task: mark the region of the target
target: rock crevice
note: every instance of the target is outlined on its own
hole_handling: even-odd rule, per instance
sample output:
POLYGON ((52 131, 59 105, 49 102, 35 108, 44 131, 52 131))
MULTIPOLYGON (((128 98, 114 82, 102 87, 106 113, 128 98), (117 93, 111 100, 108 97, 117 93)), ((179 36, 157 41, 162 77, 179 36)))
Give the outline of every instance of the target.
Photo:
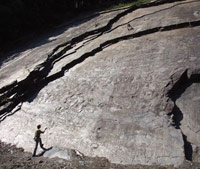
MULTIPOLYGON (((172 117, 172 124, 176 129, 180 129, 181 131, 184 143, 184 148, 185 156, 186 160, 192 161, 193 153, 193 151, 192 142, 188 141, 188 137, 185 133, 184 135, 184 129, 183 131, 181 122, 184 118, 184 115, 189 115, 183 113, 177 105, 176 102, 186 90, 188 88, 194 83, 200 83, 200 72, 198 68, 196 69, 192 69, 188 70, 188 69, 184 71, 184 73, 177 78, 177 75, 176 78, 170 78, 172 79, 170 83, 171 83, 172 88, 169 90, 168 89, 167 95, 173 102, 174 103, 174 107, 172 111, 168 115, 172 117)), ((185 113, 189 113, 191 112, 187 112, 185 113)), ((192 130, 189 131, 193 132, 192 130)), ((197 132, 196 132, 197 134, 199 133, 197 132)), ((183 125, 185 125, 184 123, 183 125)))
MULTIPOLYGON (((198 46, 200 41, 199 36, 200 18, 195 13, 200 5, 198 1, 187 0, 182 2, 165 0, 148 3, 139 7, 135 6, 110 14, 103 27, 95 26, 92 22, 96 22, 95 18, 79 27, 70 28, 62 35, 63 39, 71 38, 64 44, 60 41, 52 42, 49 56, 44 45, 39 48, 37 54, 39 58, 28 72, 16 71, 12 77, 5 76, 1 79, 18 80, 0 89, 0 137, 4 142, 13 143, 19 146, 23 146, 25 150, 32 151, 32 135, 34 128, 38 123, 48 127, 47 139, 49 146, 65 147, 78 150, 88 156, 99 156, 108 158, 112 163, 151 165, 155 163, 159 165, 180 165, 184 159, 193 160, 194 150, 199 143, 200 120, 197 112, 200 98, 199 87, 199 69, 192 69, 197 66, 200 60, 198 46), (132 29, 127 30, 127 25, 131 22, 132 29), (45 54, 45 58, 40 56, 45 54)), ((36 52, 27 51, 27 58, 34 57, 36 52)), ((4 72, 11 67, 12 61, 4 67, 4 72)), ((109 15, 98 17, 104 19, 109 15)), ((0 85, 9 83, 4 81, 0 85)), ((31 60, 27 59, 26 63, 31 60)))
MULTIPOLYGON (((8 86, 1 89, 3 93, 1 98, 9 98, 9 97, 14 95, 14 97, 6 100, 11 100, 11 102, 9 101, 5 108, 1 109, 0 111, 0 115, 3 115, 5 112, 12 111, 12 109, 16 107, 19 103, 23 102, 31 96, 37 91, 38 91, 44 87, 44 86, 50 82, 63 76, 65 71, 66 71, 78 64, 79 64, 89 57, 93 56, 104 49, 104 48, 121 41, 136 38, 150 34, 162 31, 167 31, 189 27, 193 27, 198 26, 200 25, 200 20, 196 20, 198 21, 186 22, 168 26, 162 27, 158 27, 139 32, 132 34, 113 39, 107 41, 102 44, 97 48, 94 49, 90 52, 84 54, 78 58, 69 63, 62 68, 60 72, 55 73, 55 74, 48 77, 47 76, 53 66, 53 63, 55 63, 55 60, 62 56, 67 50, 71 49, 71 46, 66 47, 66 48, 57 54, 50 57, 43 63, 39 65, 31 72, 27 78, 22 81, 17 83, 15 82, 8 86), (9 88, 12 87, 11 91, 9 88)), ((172 89, 169 93, 173 91, 175 89, 172 89)), ((193 75, 193 78, 195 78, 195 75, 193 75)))

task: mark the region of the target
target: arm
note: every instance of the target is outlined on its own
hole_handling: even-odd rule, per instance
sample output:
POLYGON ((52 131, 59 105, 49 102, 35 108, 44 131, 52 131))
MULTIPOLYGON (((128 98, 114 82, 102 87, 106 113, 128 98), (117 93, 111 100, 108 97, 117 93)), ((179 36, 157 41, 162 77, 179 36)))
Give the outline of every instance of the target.
POLYGON ((45 128, 43 132, 42 130, 41 133, 45 133, 45 132, 47 128, 45 128))

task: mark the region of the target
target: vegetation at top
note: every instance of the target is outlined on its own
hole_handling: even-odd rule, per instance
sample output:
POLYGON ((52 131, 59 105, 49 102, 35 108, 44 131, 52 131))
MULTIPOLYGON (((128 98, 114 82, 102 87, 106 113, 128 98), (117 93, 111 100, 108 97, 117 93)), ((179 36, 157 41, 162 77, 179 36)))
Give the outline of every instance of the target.
POLYGON ((109 7, 108 6, 108 10, 111 9, 115 9, 124 7, 133 6, 134 5, 139 6, 144 3, 150 2, 150 0, 137 0, 135 1, 129 2, 125 2, 119 3, 112 5, 109 7))
POLYGON ((124 6, 130 5, 141 4, 150 0, 0 0, 0 52, 4 51, 5 49, 9 49, 10 45, 14 44, 18 42, 17 40, 36 33, 40 33, 45 31, 60 23, 72 20, 73 18, 83 14, 83 13, 91 11, 95 11, 104 9, 108 9, 109 7, 116 8, 124 6))

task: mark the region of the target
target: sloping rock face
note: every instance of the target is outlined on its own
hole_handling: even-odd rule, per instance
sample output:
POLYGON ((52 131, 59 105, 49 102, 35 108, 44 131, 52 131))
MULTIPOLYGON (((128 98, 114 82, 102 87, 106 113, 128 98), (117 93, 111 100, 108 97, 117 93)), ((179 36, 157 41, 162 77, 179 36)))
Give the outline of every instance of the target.
POLYGON ((33 136, 35 129, 38 124, 49 127, 43 138, 44 142, 47 146, 65 147, 77 150, 88 156, 94 156, 107 157, 112 163, 131 164, 142 164, 149 165, 154 164, 179 166, 185 158, 192 161, 192 153, 199 145, 200 136, 199 129, 199 92, 200 72, 198 68, 200 61, 200 52, 199 48, 200 42, 200 1, 189 0, 183 1, 172 1, 162 0, 143 5, 139 8, 135 6, 125 9, 101 14, 82 24, 71 27, 58 36, 49 37, 49 40, 54 40, 41 46, 25 51, 18 56, 2 65, 0 74, 1 82, 0 139, 5 142, 12 143, 28 151, 32 151, 34 147, 33 136), (16 83, 8 84, 16 80, 16 83))

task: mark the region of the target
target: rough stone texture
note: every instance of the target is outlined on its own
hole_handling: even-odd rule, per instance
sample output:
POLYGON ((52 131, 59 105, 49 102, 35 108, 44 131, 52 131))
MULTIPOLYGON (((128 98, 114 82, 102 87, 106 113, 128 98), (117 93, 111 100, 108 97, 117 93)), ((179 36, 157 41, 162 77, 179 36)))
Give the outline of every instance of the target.
POLYGON ((61 147, 53 147, 51 150, 47 151, 44 153, 44 157, 54 158, 57 157, 68 160, 69 161, 76 159, 79 159, 83 157, 83 155, 79 152, 75 150, 65 148, 61 147))
POLYGON ((63 43, 75 37, 80 35, 86 31, 92 30, 105 25, 111 19, 116 15, 122 11, 120 9, 119 11, 115 11, 110 13, 106 13, 98 16, 94 18, 86 17, 86 19, 83 19, 76 23, 65 26, 61 26, 61 28, 57 28, 54 32, 46 35, 33 44, 30 44, 30 48, 25 51, 14 54, 10 57, 10 59, 1 66, 0 76, 1 84, 0 82, 0 87, 4 87, 2 86, 9 84, 15 80, 19 81, 23 79, 34 69, 36 65, 43 62, 47 57, 50 52, 58 45, 63 43), (97 27, 95 23, 98 21, 98 25, 97 27))
MULTIPOLYGON (((198 10, 200 9, 200 2, 187 0, 133 11, 122 17, 112 25, 111 29, 101 35, 95 34, 74 43, 72 49, 64 51, 67 43, 54 52, 61 56, 52 62, 52 68, 48 74, 47 79, 61 72, 63 76, 57 76, 39 91, 17 108, 11 111, 12 116, 5 118, 0 124, 0 139, 5 142, 12 143, 22 147, 31 152, 33 148, 33 137, 35 126, 40 123, 43 127, 48 126, 48 130, 43 139, 46 146, 64 147, 77 150, 88 156, 99 156, 108 158, 112 163, 133 164, 142 164, 149 165, 154 164, 179 166, 183 161, 185 156, 184 151, 185 142, 183 138, 183 134, 196 146, 200 145, 198 132, 200 127, 198 119, 199 105, 199 84, 192 84, 176 102, 167 96, 181 78, 186 69, 191 69, 191 78, 200 62, 200 31, 198 10), (176 103, 183 114, 180 129, 173 126, 171 118, 167 115, 171 113, 176 103), (131 24, 133 30, 128 30, 127 23, 131 24), (81 60, 73 60, 86 56, 81 60)), ((2 86, 14 80, 24 79, 28 74, 20 73, 24 71, 22 64, 28 62, 31 68, 34 64, 43 62, 52 48, 61 43, 61 39, 33 49, 36 53, 30 53, 26 55, 29 61, 18 62, 20 69, 15 66, 16 60, 20 60, 25 57, 23 53, 16 58, 2 65, 1 72, 2 86), (37 52, 38 62, 33 62, 32 59, 37 52)), ((98 17, 83 24, 83 27, 79 26, 69 29, 65 33, 58 36, 57 38, 70 35, 69 39, 77 36, 88 29, 95 29, 89 24, 102 21, 98 17), (75 30, 81 30, 78 34, 75 30)), ((122 11, 111 13, 106 13, 104 23, 122 11)))
POLYGON ((198 83, 193 83, 192 85, 187 88, 181 96, 181 97, 177 99, 176 103, 182 113, 184 118, 183 119, 181 122, 181 128, 183 132, 187 137, 188 141, 192 143, 193 144, 200 146, 200 115, 199 117, 200 111, 200 84, 198 83))

